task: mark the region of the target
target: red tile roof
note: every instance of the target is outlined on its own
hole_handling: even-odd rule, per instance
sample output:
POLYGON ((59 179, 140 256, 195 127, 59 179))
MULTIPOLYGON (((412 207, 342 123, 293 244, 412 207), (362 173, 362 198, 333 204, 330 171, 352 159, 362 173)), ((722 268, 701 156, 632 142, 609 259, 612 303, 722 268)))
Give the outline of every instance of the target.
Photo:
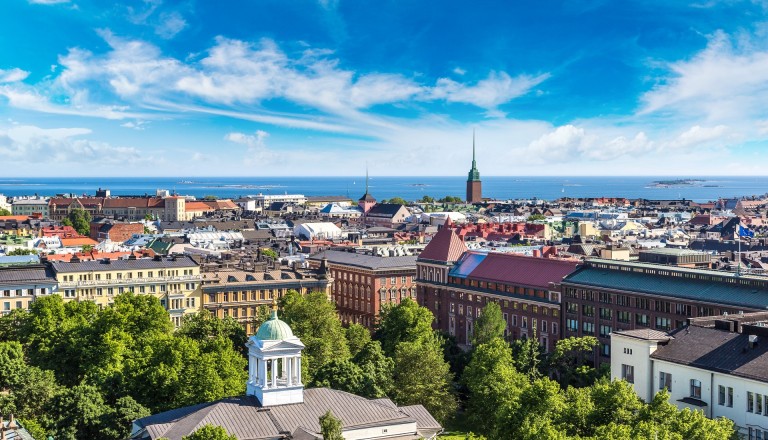
POLYGON ((194 201, 186 202, 185 207, 185 211, 191 211, 198 212, 198 211, 202 212, 213 211, 214 209, 204 202, 194 201))
POLYGON ((542 288, 548 288, 550 282, 559 282, 567 275, 573 272, 579 264, 575 261, 559 260, 548 258, 531 257, 517 254, 495 253, 488 253, 485 259, 469 274, 467 278, 542 288))
POLYGON ((462 254, 467 251, 467 247, 463 241, 456 233, 453 228, 445 226, 441 229, 432 239, 419 256, 418 260, 431 260, 445 262, 453 262, 458 261, 462 254))
POLYGON ((98 242, 88 237, 79 237, 75 238, 61 238, 62 246, 66 247, 81 246, 88 245, 93 246, 98 245, 98 242))

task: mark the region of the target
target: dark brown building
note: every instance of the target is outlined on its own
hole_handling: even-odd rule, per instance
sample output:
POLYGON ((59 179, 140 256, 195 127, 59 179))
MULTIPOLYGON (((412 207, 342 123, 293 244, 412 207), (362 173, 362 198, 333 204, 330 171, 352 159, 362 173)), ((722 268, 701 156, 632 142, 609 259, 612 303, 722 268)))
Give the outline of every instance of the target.
POLYGON ((765 310, 768 305, 768 278, 745 275, 739 277, 727 272, 600 259, 590 259, 583 266, 565 278, 562 283, 564 337, 575 336, 596 336, 600 342, 599 348, 595 354, 595 363, 609 362, 610 356, 610 333, 615 330, 627 330, 648 328, 666 332, 684 326, 688 318, 765 310))
POLYGON ((358 253, 328 250, 312 255, 309 260, 311 267, 318 267, 325 261, 330 275, 334 280, 332 291, 332 297, 336 303, 339 316, 344 324, 359 323, 373 330, 382 305, 389 303, 397 304, 405 297, 416 299, 416 256, 384 257, 358 253))

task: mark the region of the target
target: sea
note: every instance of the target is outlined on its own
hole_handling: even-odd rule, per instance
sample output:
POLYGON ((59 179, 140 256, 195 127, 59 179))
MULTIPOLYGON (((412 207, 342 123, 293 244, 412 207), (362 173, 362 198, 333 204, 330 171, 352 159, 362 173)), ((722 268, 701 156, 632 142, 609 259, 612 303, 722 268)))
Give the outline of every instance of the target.
MULTIPOLYGON (((309 196, 347 196, 356 200, 365 193, 366 177, 314 177, 292 176, 288 177, 140 177, 20 178, 0 177, 0 194, 7 196, 37 195, 52 196, 59 194, 94 195, 98 188, 110 189, 112 195, 154 195, 159 188, 179 194, 198 197, 215 196, 222 198, 236 198, 260 194, 303 194, 309 196)), ((615 197, 657 199, 686 199, 698 202, 712 201, 722 198, 765 195, 768 191, 768 176, 700 177, 585 176, 518 177, 508 176, 484 176, 482 180, 482 196, 501 200, 514 199, 531 199, 552 200, 563 197, 615 197)), ((417 200, 427 195, 436 199, 448 196, 465 197, 466 176, 416 177, 370 176, 369 191, 378 200, 400 197, 406 200, 417 200)))

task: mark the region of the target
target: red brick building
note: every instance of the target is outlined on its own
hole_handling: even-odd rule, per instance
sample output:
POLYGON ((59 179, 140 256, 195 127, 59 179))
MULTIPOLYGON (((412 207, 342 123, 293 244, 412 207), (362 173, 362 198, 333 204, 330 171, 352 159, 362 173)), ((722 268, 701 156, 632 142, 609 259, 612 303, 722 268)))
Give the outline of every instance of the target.
POLYGON ((476 166, 474 132, 473 134, 473 149, 472 166, 468 174, 468 177, 466 191, 466 203, 482 203, 482 185, 479 172, 476 166))
POLYGON ((579 264, 575 261, 536 257, 530 257, 514 254, 477 251, 468 251, 453 229, 445 226, 433 239, 417 260, 418 299, 420 304, 430 309, 436 316, 434 327, 456 337, 458 344, 470 345, 475 320, 479 317, 484 306, 492 301, 500 305, 507 327, 505 333, 509 339, 527 338, 535 335, 546 351, 551 350, 561 335, 560 289, 559 284, 565 276, 574 271, 579 264))
POLYGON ((381 307, 387 303, 397 304, 405 297, 416 299, 416 256, 383 257, 359 253, 328 250, 310 256, 310 267, 319 267, 324 260, 334 281, 331 291, 331 297, 336 303, 339 316, 344 324, 359 323, 371 329, 375 326, 381 307))

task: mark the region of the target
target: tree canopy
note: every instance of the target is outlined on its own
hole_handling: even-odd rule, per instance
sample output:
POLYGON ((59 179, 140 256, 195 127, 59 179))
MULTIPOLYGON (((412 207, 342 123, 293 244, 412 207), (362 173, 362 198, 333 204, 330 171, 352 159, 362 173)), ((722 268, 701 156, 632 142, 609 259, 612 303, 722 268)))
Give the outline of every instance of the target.
POLYGON ((321 433, 323 440, 344 440, 342 433, 342 424, 340 420, 334 416, 329 409, 324 415, 319 418, 319 423, 321 427, 321 433))
POLYGON ((77 208, 70 211, 66 219, 69 222, 62 222, 62 224, 68 225, 73 227, 78 233, 85 236, 89 235, 90 231, 91 214, 87 211, 81 208, 77 208))
POLYGON ((230 435, 223 427, 207 424, 187 436, 182 437, 182 440, 238 440, 235 435, 230 435))

